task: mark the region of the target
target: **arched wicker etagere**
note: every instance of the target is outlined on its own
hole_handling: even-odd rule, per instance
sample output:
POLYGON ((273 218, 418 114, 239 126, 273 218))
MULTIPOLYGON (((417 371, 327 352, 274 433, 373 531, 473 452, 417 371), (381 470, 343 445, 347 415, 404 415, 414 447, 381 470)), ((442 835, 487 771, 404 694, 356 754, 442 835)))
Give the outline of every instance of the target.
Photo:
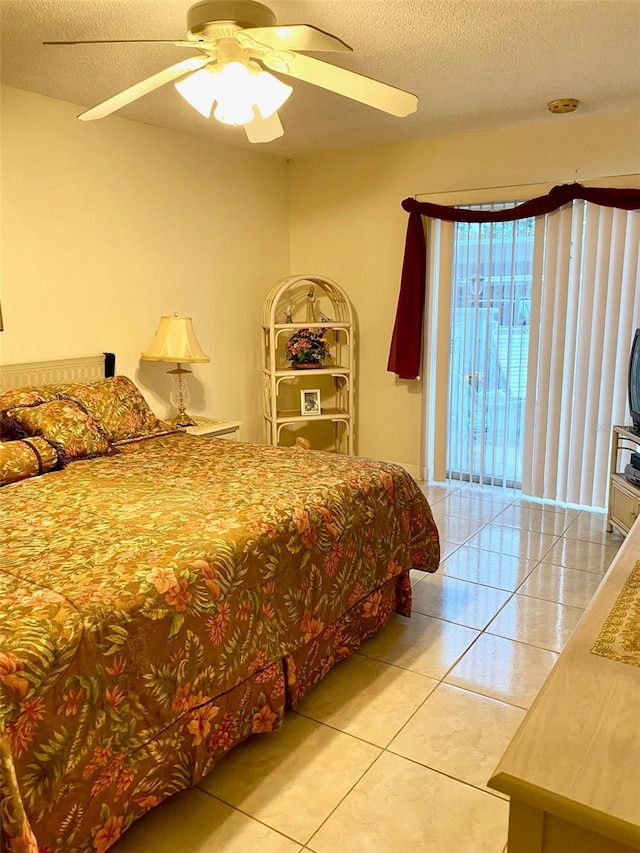
POLYGON ((355 345, 353 308, 347 294, 339 284, 321 275, 311 274, 283 278, 271 291, 264 305, 262 360, 263 376, 265 441, 275 446, 295 443, 296 436, 310 437, 311 447, 354 455, 354 401, 355 345), (298 368, 287 361, 286 344, 301 328, 322 333, 331 353, 322 365, 305 369, 298 368), (317 396, 320 412, 305 413, 302 394, 317 396), (321 424, 333 426, 330 446, 323 446, 321 424))

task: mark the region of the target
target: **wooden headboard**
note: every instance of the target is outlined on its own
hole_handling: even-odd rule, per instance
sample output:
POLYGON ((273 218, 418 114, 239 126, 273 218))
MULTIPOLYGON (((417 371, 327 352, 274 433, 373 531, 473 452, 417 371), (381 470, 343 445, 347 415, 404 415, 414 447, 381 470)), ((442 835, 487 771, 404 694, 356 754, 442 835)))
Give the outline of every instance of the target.
POLYGON ((47 384, 73 382, 87 383, 115 375, 115 355, 111 353, 102 353, 101 355, 50 361, 4 365, 0 365, 0 392, 33 385, 37 386, 47 384))

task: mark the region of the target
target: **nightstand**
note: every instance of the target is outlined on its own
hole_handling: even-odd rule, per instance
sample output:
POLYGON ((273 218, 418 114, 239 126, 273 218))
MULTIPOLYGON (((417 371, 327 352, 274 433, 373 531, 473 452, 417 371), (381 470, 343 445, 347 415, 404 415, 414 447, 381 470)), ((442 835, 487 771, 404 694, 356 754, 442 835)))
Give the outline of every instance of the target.
POLYGON ((238 440, 238 432, 243 423, 238 421, 209 419, 209 418, 193 416, 193 418, 196 422, 195 426, 186 427, 186 432, 193 435, 211 437, 217 437, 232 440, 238 440))

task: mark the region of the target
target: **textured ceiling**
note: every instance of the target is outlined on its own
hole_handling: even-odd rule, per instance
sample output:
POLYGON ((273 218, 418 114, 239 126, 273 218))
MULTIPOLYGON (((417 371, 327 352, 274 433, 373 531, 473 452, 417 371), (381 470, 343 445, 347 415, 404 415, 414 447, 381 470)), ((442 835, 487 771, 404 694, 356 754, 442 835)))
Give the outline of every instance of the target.
MULTIPOLYGON (((274 0, 268 3, 280 23, 310 23, 338 36, 354 47, 353 54, 329 53, 318 57, 418 94, 418 112, 406 118, 396 118, 309 85, 293 81, 294 93, 279 113, 286 132, 283 138, 253 148, 282 157, 298 157, 325 151, 444 135, 543 120, 564 122, 572 117, 552 116, 546 111, 545 102, 562 96, 581 100, 580 114, 640 106, 640 0, 274 0)), ((1 0, 2 83, 89 107, 190 54, 170 45, 134 45, 42 46, 42 40, 144 38, 183 38, 186 34, 186 12, 190 3, 173 0, 1 0)), ((184 102, 170 84, 116 113, 133 120, 247 147, 244 131, 202 118, 184 102)))

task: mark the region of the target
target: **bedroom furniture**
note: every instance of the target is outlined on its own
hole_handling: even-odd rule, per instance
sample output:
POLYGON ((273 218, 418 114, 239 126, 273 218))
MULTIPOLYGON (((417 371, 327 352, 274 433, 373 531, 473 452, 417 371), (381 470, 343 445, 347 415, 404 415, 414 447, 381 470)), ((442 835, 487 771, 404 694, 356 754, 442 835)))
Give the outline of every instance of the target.
POLYGON ((238 434, 243 422, 227 420, 218 420, 195 416, 193 417, 194 425, 186 427, 186 432, 192 435, 215 437, 221 437, 232 440, 238 440, 238 434))
MULTIPOLYGON (((341 455, 209 439, 157 420, 131 381, 119 376, 88 383, 56 383, 55 371, 46 370, 50 385, 4 392, 2 412, 84 402, 86 414, 111 445, 104 453, 2 487, 0 506, 0 743, 1 853, 38 849, 58 853, 104 852, 138 818, 167 797, 199 781, 234 746, 253 734, 278 731, 285 717, 330 670, 383 627, 392 611, 410 615, 412 568, 435 572, 439 562, 438 534, 428 505, 418 486, 400 466, 341 455)), ((33 376, 31 368, 13 374, 33 376)))
POLYGON ((613 426, 612 433, 610 464, 610 478, 608 504, 608 530, 616 529, 626 537, 640 512, 640 489, 625 479, 622 473, 618 472, 618 457, 621 441, 626 441, 631 443, 636 447, 640 446, 640 436, 629 426, 613 426))
POLYGON ((633 600, 637 613, 640 578, 636 567, 640 553, 640 526, 635 523, 595 595, 495 771, 488 785, 510 796, 509 853, 629 853, 640 848, 640 786, 638 782, 638 756, 640 752, 640 651, 637 641, 640 626, 635 616, 635 643, 630 631, 625 640, 631 650, 625 661, 604 656, 614 644, 613 639, 626 611, 633 627, 633 600))
POLYGON ((188 391, 185 377, 192 372, 182 367, 183 363, 205 363, 211 361, 200 346, 193 329, 192 318, 174 316, 162 316, 159 327, 151 344, 141 355, 142 360, 154 361, 175 362, 178 367, 167 372, 177 381, 169 399, 179 412, 173 421, 177 426, 193 426, 195 422, 186 412, 185 408, 189 401, 188 391))
POLYGON ((285 277, 271 291, 264 305, 262 332, 262 357, 265 442, 274 446, 295 444, 296 436, 305 437, 315 449, 332 449, 339 453, 354 454, 355 415, 354 398, 355 358, 355 333, 353 308, 345 291, 339 284, 324 276, 314 274, 285 277), (286 360, 286 343, 295 333, 306 329, 322 333, 330 348, 329 360, 317 366, 295 366, 286 360), (299 391, 315 389, 319 386, 322 399, 322 414, 301 412, 299 391), (333 428, 328 436, 318 429, 319 423, 333 428))
POLYGON ((58 360, 54 362, 46 361, 4 365, 0 364, 0 393, 15 388, 48 384, 59 382, 81 382, 88 383, 107 377, 113 376, 115 369, 115 355, 111 353, 104 353, 96 356, 58 360))

